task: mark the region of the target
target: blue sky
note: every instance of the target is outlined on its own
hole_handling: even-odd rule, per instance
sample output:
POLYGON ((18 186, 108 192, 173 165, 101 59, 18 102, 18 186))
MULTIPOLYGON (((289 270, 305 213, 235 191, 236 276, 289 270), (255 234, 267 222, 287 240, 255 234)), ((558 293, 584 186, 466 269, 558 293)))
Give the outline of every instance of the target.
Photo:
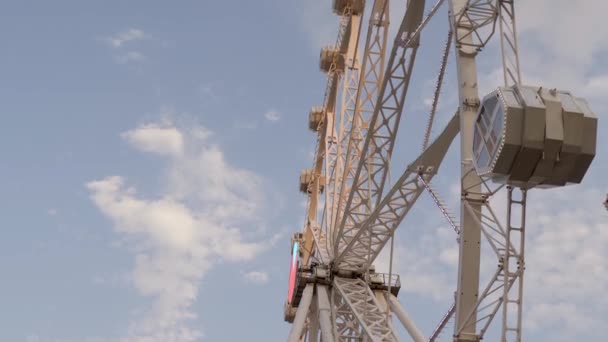
MULTIPOLYGON (((0 94, 4 132, 0 139, 1 224, 5 233, 1 242, 0 341, 190 341, 283 340, 290 328, 282 319, 289 262, 289 234, 302 228, 305 198, 297 192, 298 171, 311 165, 315 137, 307 128, 308 109, 322 102, 325 78, 318 70, 318 49, 334 41, 338 19, 330 13, 330 1, 138 1, 120 2, 42 1, 4 2, 0 14, 0 94)), ((602 318, 608 314, 604 291, 608 284, 608 218, 601 204, 606 190, 608 162, 602 154, 607 142, 602 123, 608 104, 604 95, 608 89, 608 32, 601 29, 608 6, 594 1, 537 0, 517 7, 524 82, 564 88, 587 98, 600 119, 598 155, 582 186, 531 193, 526 287, 525 337, 537 341, 600 340, 608 334, 602 318)), ((398 232, 396 268, 402 276, 401 300, 427 334, 449 305, 455 284, 455 238, 428 197, 424 195, 398 232)), ((420 128, 424 122, 447 26, 445 8, 425 31, 393 164, 393 180, 421 148, 420 128)), ((495 43, 479 57, 480 86, 483 92, 501 84, 495 43)), ((436 183, 455 209, 457 197, 456 148, 452 150, 436 183)), ((456 107, 455 66, 450 62, 436 130, 445 122, 456 107)), ((393 32, 401 18, 403 6, 401 0, 392 6, 393 32)))

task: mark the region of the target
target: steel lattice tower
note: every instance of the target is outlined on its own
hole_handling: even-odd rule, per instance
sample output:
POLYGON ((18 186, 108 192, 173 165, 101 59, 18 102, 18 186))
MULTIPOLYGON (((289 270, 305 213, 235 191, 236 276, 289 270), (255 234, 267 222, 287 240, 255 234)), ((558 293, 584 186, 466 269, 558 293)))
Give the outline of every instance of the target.
POLYGON ((528 191, 539 188, 553 188, 581 182, 595 155, 597 119, 585 101, 566 91, 522 84, 513 0, 439 0, 425 11, 426 0, 409 0, 393 41, 388 45, 389 0, 333 0, 333 9, 340 19, 336 43, 321 50, 320 69, 328 75, 323 105, 312 109, 309 115, 309 128, 316 133, 317 141, 313 166, 300 174, 300 189, 308 198, 303 231, 293 236, 289 291, 285 309, 285 320, 293 324, 287 341, 399 341, 399 337, 393 325, 393 316, 402 323, 413 341, 436 341, 451 321, 453 341, 481 341, 496 316, 500 317, 501 341, 521 341, 527 195, 528 191), (454 230, 459 246, 459 262, 454 303, 427 338, 418 328, 397 298, 401 285, 398 275, 376 273, 373 264, 421 195, 426 190, 454 230), (449 6, 449 27, 425 133, 421 154, 409 164, 394 183, 389 184, 389 168, 423 31, 443 4, 449 6), (431 185, 449 148, 460 133, 461 193, 459 223, 441 199, 440 191, 431 185), (494 91, 479 98, 476 59, 495 35, 500 41, 504 83, 494 91), (430 138, 450 51, 455 55, 459 101, 451 119, 434 140, 430 138), (494 252, 498 265, 487 284, 480 284, 480 243, 487 243, 494 252), (506 195, 506 219, 499 218, 493 199, 500 194, 506 195))

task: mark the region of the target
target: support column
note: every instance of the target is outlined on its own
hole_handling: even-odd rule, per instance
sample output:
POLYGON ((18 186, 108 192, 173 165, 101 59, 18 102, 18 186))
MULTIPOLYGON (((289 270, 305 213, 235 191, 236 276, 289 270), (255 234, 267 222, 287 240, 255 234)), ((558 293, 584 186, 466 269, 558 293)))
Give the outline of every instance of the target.
POLYGON ((325 342, 329 341, 334 342, 333 331, 333 326, 331 318, 331 310, 328 293, 327 286, 323 285, 317 285, 317 301, 318 308, 320 325, 321 329, 321 333, 322 341, 325 342))
POLYGON ((459 263, 456 300, 455 341, 478 341, 476 330, 476 316, 472 317, 467 326, 463 328, 471 312, 475 310, 478 298, 479 280, 481 228, 473 213, 466 210, 466 203, 475 209, 475 212, 480 212, 481 205, 480 186, 481 182, 473 167, 472 156, 473 126, 479 105, 477 74, 475 57, 478 49, 466 43, 472 43, 472 24, 463 18, 456 18, 454 14, 460 13, 468 4, 468 0, 450 0, 450 17, 451 23, 454 27, 455 50, 458 78, 460 109, 461 165, 461 226, 459 263))
POLYGON ((424 342, 429 341, 416 326, 399 302, 397 298, 393 295, 389 293, 389 304, 391 309, 406 329, 411 338, 416 342, 424 342))
POLYGON ((319 321, 318 308, 317 301, 313 300, 311 304, 311 309, 309 315, 309 321, 308 340, 305 342, 319 342, 319 321))
POLYGON ((299 342, 304 330, 305 325, 313 295, 314 284, 307 284, 303 292, 301 300, 297 309, 294 321, 288 338, 288 342, 299 342))

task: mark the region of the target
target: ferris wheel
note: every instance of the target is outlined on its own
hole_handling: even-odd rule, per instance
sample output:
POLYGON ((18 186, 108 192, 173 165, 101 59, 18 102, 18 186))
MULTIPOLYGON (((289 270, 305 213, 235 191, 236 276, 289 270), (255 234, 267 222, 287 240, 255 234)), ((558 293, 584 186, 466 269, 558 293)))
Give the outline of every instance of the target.
POLYGON ((582 181, 596 153, 597 119, 585 100, 563 90, 522 84, 513 0, 438 0, 425 12, 426 0, 409 0, 392 44, 388 45, 389 25, 389 0, 333 0, 333 10, 340 20, 336 44, 321 50, 320 69, 328 75, 323 106, 313 108, 309 115, 309 128, 318 135, 313 166, 300 174, 300 189, 308 198, 304 229, 292 237, 288 294, 285 306, 285 320, 293 324, 287 341, 400 341, 392 316, 401 322, 413 341, 436 341, 442 333, 455 341, 478 341, 483 339, 493 321, 500 325, 500 341, 521 341, 527 194, 530 190, 560 187, 582 181), (374 263, 424 191, 429 193, 453 229, 459 245, 459 260, 454 303, 438 320, 436 329, 426 334, 420 330, 397 298, 401 285, 397 274, 376 273, 374 263), (390 163, 423 31, 443 5, 449 6, 449 27, 422 146, 423 152, 410 163, 394 183, 388 181, 390 163), (461 177, 460 219, 458 224, 431 183, 456 135, 460 135, 461 177), (431 141, 431 134, 449 55, 453 47, 457 68, 459 106, 443 130, 431 141), (494 35, 500 40, 504 82, 480 99, 478 88, 476 60, 494 35), (498 265, 485 284, 480 282, 480 244, 488 244, 498 265), (499 194, 506 194, 506 208, 496 208, 492 201, 499 194), (504 210, 507 218, 497 217, 504 210), (447 333, 448 322, 454 329, 447 333))

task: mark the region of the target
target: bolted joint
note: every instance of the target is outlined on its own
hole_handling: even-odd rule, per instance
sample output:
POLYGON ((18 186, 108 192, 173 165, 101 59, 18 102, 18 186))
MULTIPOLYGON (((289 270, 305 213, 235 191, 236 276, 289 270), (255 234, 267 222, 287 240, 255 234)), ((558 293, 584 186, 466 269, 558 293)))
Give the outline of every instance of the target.
POLYGON ((472 333, 461 332, 461 333, 454 336, 454 341, 465 342, 465 341, 470 342, 477 342, 481 341, 481 337, 479 335, 472 333))
POLYGON ((476 204, 483 204, 481 205, 487 204, 489 196, 488 196, 484 194, 477 193, 465 191, 461 193, 461 199, 468 202, 476 204))
POLYGON ((476 113, 479 108, 480 104, 480 102, 479 98, 475 97, 476 98, 465 98, 462 103, 463 110, 475 111, 476 113))

